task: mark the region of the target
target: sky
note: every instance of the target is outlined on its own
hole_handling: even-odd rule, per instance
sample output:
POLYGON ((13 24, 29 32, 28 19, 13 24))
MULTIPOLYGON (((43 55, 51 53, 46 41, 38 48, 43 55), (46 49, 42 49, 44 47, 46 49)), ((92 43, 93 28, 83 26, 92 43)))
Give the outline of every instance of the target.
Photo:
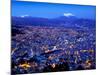
POLYGON ((51 18, 56 18, 62 16, 67 16, 67 17, 71 16, 75 16, 79 18, 80 18, 95 19, 96 15, 96 8, 95 6, 83 5, 79 5, 65 4, 48 3, 34 2, 29 2, 17 1, 13 0, 15 1, 12 1, 12 5, 11 9, 12 7, 11 11, 12 9, 11 13, 12 11, 12 16, 19 16, 23 17, 28 16, 36 17, 51 18))

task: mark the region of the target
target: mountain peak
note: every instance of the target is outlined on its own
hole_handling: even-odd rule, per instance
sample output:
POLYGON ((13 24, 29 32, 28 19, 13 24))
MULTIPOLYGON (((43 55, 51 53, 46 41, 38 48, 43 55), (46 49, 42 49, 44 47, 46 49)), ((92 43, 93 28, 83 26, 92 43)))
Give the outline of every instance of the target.
POLYGON ((75 16, 74 14, 70 13, 65 13, 62 15, 66 17, 75 16))
POLYGON ((22 18, 27 17, 29 17, 29 15, 21 15, 20 17, 22 18))

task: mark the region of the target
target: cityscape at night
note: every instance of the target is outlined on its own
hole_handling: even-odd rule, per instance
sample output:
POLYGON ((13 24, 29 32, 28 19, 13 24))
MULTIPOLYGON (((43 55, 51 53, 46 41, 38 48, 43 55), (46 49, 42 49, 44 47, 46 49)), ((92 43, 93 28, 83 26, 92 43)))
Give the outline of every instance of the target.
POLYGON ((94 6, 82 5, 62 4, 49 3, 33 2, 29 2, 15 1, 16 0, 12 1, 12 18, 11 22, 12 26, 11 53, 11 73, 14 74, 22 74, 37 73, 52 72, 67 71, 86 70, 96 69, 96 17, 95 13, 96 7, 94 6))

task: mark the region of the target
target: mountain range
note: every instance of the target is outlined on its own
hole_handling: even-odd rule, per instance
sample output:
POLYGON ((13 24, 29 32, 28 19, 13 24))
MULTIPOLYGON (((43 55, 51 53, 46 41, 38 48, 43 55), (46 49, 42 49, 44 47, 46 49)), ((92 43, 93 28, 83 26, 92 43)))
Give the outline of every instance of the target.
POLYGON ((44 26, 59 27, 71 27, 86 28, 95 28, 96 24, 95 26, 96 22, 97 21, 90 19, 77 18, 76 16, 65 17, 67 16, 62 16, 55 18, 50 19, 48 18, 34 17, 31 16, 21 17, 22 16, 18 17, 12 16, 12 21, 11 19, 12 25, 19 25, 24 26, 22 25, 27 26, 27 25, 36 26, 44 26))

